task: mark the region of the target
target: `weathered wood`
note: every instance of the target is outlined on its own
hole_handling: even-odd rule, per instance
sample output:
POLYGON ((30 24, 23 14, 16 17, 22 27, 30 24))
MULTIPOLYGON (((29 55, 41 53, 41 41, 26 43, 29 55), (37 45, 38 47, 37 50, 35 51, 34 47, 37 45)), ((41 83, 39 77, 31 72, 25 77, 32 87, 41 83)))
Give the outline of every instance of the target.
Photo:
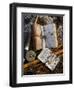
POLYGON ((55 55, 60 56, 62 53, 63 55, 63 49, 61 50, 56 51, 58 52, 54 52, 55 55))
POLYGON ((33 61, 23 65, 24 68, 28 68, 28 67, 36 64, 40 62, 39 60, 33 60, 33 61))

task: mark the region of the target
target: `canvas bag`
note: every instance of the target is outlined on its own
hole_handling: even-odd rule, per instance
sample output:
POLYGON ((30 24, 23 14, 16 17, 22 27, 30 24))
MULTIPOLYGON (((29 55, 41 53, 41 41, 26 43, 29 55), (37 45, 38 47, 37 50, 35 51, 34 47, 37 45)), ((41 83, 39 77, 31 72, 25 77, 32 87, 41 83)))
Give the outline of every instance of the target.
POLYGON ((56 29, 56 25, 54 23, 50 23, 46 25, 41 25, 37 23, 38 17, 38 15, 33 25, 33 37, 34 41, 33 39, 34 43, 34 46, 35 50, 38 50, 46 48, 52 49, 50 48, 57 48, 58 47, 58 43, 56 29), (44 39, 44 37, 45 37, 45 38, 44 39))
POLYGON ((39 16, 37 16, 35 21, 33 25, 32 36, 33 40, 33 44, 34 50, 38 50, 42 49, 42 44, 41 31, 41 25, 37 23, 38 17, 39 16))
POLYGON ((50 49, 53 48, 57 48, 58 46, 57 34, 56 29, 56 25, 54 23, 50 23, 48 24, 43 26, 43 30, 45 38, 45 47, 50 49))

